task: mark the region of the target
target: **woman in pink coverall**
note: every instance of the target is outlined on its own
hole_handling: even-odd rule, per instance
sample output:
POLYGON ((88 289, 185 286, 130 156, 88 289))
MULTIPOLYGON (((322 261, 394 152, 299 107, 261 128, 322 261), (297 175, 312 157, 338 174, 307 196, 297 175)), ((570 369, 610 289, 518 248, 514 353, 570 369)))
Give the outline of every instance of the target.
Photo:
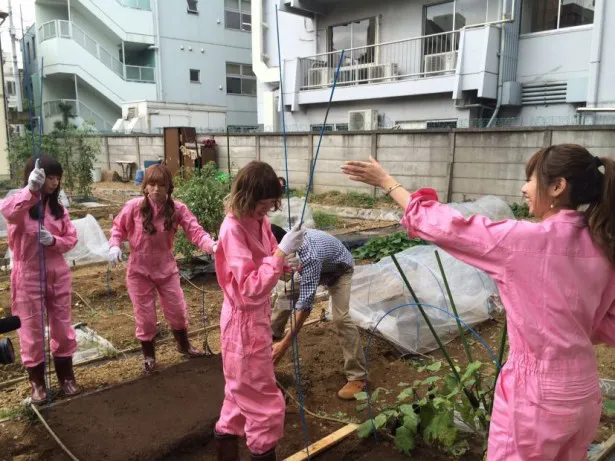
POLYGON ((32 403, 42 403, 46 400, 45 373, 45 346, 41 305, 41 277, 45 283, 42 287, 43 304, 46 309, 49 322, 50 343, 56 372, 62 392, 68 396, 77 394, 78 390, 73 372, 72 357, 76 349, 76 335, 71 322, 71 310, 72 278, 70 269, 63 256, 77 244, 77 233, 66 211, 59 201, 60 184, 63 172, 62 167, 56 160, 43 155, 35 164, 31 158, 26 165, 24 175, 24 188, 18 193, 3 200, 0 206, 0 211, 8 223, 8 240, 13 259, 11 281, 12 313, 21 319, 21 327, 18 331, 22 361, 27 370, 31 387, 32 403), (44 264, 47 271, 42 275, 39 263, 40 244, 44 247, 44 264), (39 211, 38 200, 42 196, 42 229, 39 235, 39 211))
POLYGON ((144 359, 144 369, 147 374, 155 368, 155 345, 154 340, 157 333, 156 292, 160 298, 161 307, 165 317, 172 329, 178 345, 178 351, 189 358, 204 355, 190 344, 187 331, 188 317, 177 265, 173 252, 174 237, 179 226, 183 229, 186 236, 192 243, 206 253, 212 253, 215 243, 199 224, 196 218, 184 204, 172 198, 173 186, 171 174, 164 165, 153 165, 146 170, 142 188, 143 197, 128 201, 118 216, 114 220, 109 243, 109 262, 114 266, 121 261, 122 257, 119 246, 124 240, 129 240, 130 254, 126 275, 128 293, 132 302, 136 321, 136 337, 141 343, 144 359))
POLYGON ((373 159, 369 162, 347 162, 342 169, 352 179, 383 188, 406 211, 402 222, 411 235, 431 241, 459 259, 485 271, 496 281, 507 313, 510 354, 497 383, 488 444, 488 461, 578 461, 586 459, 586 450, 594 438, 601 414, 601 396, 593 344, 602 342, 615 346, 615 165, 612 159, 595 157, 579 145, 557 145, 537 151, 526 166, 527 183, 521 188, 531 213, 542 222, 507 220, 495 223, 480 215, 465 219, 457 210, 439 203, 434 189, 423 189, 410 195, 373 159), (587 211, 577 211, 581 205, 588 205, 587 211))
POLYGON ((275 448, 283 433, 285 406, 284 399, 276 384, 272 357, 271 312, 270 294, 284 269, 285 262, 302 244, 304 231, 297 226, 288 233, 278 246, 266 214, 273 209, 279 209, 282 187, 273 169, 266 163, 253 161, 239 171, 227 202, 228 213, 221 227, 216 255, 216 270, 218 281, 224 293, 224 300, 220 321, 223 367, 226 382, 224 403, 215 430, 218 459, 222 461, 238 461, 238 437, 245 435, 253 460, 276 461, 275 448))

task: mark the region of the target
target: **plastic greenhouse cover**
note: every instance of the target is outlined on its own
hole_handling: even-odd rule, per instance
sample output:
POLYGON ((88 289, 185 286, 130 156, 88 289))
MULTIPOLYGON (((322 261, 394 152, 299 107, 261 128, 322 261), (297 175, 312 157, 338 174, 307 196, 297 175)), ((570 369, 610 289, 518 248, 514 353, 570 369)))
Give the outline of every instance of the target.
MULTIPOLYGON (((464 263, 433 245, 413 247, 399 253, 396 257, 420 302, 434 307, 423 307, 442 342, 447 343, 458 335, 457 325, 434 251, 438 250, 459 316, 468 326, 476 325, 488 319, 490 310, 490 299, 498 293, 495 284, 486 273, 464 263)), ((417 306, 395 307, 414 302, 391 258, 387 257, 375 264, 356 267, 352 281, 350 312, 352 318, 362 328, 371 331, 377 326, 376 331, 403 351, 413 353, 426 353, 437 349, 437 344, 417 306), (391 310, 390 315, 384 315, 391 310)), ((488 195, 474 202, 451 204, 467 217, 476 214, 485 215, 494 220, 515 219, 510 208, 502 199, 488 195)))
MULTIPOLYGON (((64 256, 69 265, 80 265, 101 262, 106 262, 109 248, 107 239, 102 229, 97 221, 93 216, 88 214, 84 218, 71 220, 77 231, 78 239, 78 243, 71 251, 67 252, 64 256)), ((11 258, 11 268, 12 266, 12 256, 9 249, 5 257, 11 258)))
MULTIPOLYGON (((269 218, 271 223, 288 230, 289 229, 288 222, 288 199, 284 197, 282 200, 282 206, 280 210, 270 213, 269 218)), ((300 218, 303 211, 304 203, 305 198, 291 197, 290 200, 291 222, 291 226, 295 224, 300 218)), ((309 206, 306 205, 304 217, 304 226, 308 228, 315 228, 315 225, 312 212, 309 206)))

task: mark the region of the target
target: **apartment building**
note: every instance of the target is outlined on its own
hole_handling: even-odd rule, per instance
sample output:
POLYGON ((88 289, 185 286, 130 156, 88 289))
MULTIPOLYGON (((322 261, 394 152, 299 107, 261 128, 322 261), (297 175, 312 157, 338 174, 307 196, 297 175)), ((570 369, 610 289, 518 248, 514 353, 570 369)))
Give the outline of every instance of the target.
POLYGON ((615 43, 615 2, 606 0, 252 0, 253 37, 253 65, 258 81, 258 121, 267 131, 280 128, 280 85, 275 13, 278 6, 286 125, 289 130, 318 130, 323 122, 342 49, 344 53, 326 130, 391 128, 414 129, 437 127, 476 127, 504 125, 543 125, 615 123, 615 87, 609 83, 615 78, 615 55, 607 45, 615 43))
POLYGON ((200 130, 239 129, 256 125, 256 79, 251 69, 251 48, 249 2, 241 0, 35 0, 35 33, 24 36, 25 55, 32 78, 33 93, 40 99, 41 61, 43 65, 42 92, 42 112, 45 131, 52 129, 54 121, 61 117, 61 103, 71 104, 77 125, 89 120, 99 131, 160 132, 162 127, 171 125, 194 126, 200 130))

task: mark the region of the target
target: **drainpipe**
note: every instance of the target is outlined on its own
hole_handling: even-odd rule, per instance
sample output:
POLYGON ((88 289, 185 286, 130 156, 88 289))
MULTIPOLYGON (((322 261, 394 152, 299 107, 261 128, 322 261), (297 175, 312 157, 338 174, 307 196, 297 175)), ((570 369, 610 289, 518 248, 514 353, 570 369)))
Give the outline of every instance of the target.
MULTIPOLYGON (((496 105, 492 116, 487 125, 487 127, 491 127, 498 115, 501 107, 504 75, 503 73, 504 69, 504 58, 506 43, 506 33, 505 29, 508 24, 514 24, 516 17, 516 0, 512 0, 511 17, 507 20, 502 20, 500 43, 499 59, 498 82, 498 87, 496 105)), ((502 0, 502 15, 506 14, 507 8, 508 0, 502 0)))
POLYGON ((252 59, 253 71, 259 80, 264 83, 275 83, 279 82, 279 69, 276 67, 269 67, 264 60, 264 33, 269 27, 264 21, 263 4, 273 0, 254 0, 251 2, 252 24, 252 59))
MULTIPOLYGON (((506 23, 501 26, 500 48, 499 55, 498 80, 498 84, 496 106, 494 110, 493 114, 486 127, 491 127, 498 115, 501 107, 503 86, 503 81, 504 59, 505 41, 506 31, 505 33, 506 23)), ((505 12, 506 10, 507 0, 502 0, 502 11, 505 12)))
POLYGON ((598 18, 598 22, 594 27, 594 33, 590 51, 589 74, 587 107, 595 107, 597 103, 598 99, 599 84, 601 65, 601 57, 603 42, 603 37, 605 12, 606 2, 603 0, 596 0, 595 11, 596 15, 598 18))
POLYGON ((156 68, 157 76, 156 80, 157 100, 162 101, 164 100, 164 96, 162 88, 162 77, 163 79, 161 60, 160 37, 160 28, 158 10, 158 0, 153 0, 153 17, 155 28, 155 38, 156 60, 156 68))

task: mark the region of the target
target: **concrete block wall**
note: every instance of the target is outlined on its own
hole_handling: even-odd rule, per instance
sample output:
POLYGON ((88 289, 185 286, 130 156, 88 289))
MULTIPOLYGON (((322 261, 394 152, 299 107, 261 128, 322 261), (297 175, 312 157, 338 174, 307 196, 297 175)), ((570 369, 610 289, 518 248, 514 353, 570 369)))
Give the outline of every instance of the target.
POLYGON ((521 195, 520 190, 525 181, 525 165, 528 159, 540 148, 550 145, 550 131, 537 131, 507 132, 494 131, 456 132, 454 136, 454 157, 450 200, 457 202, 467 199, 474 199, 484 195, 497 195, 511 202, 519 202, 521 195))
POLYGON ((136 170, 143 168, 144 161, 164 159, 164 151, 163 138, 160 136, 107 136, 101 138, 100 151, 94 166, 105 169, 114 170, 121 174, 122 168, 116 161, 127 161, 134 162, 137 167, 133 166, 133 178, 136 170))
MULTIPOLYGON (((443 201, 461 201, 487 195, 500 196, 511 203, 521 201, 520 190, 525 181, 525 162, 539 149, 553 144, 574 143, 584 145, 595 155, 615 157, 615 127, 601 126, 580 126, 578 127, 500 129, 486 130, 475 129, 459 130, 389 131, 354 133, 331 133, 323 137, 314 175, 313 190, 318 193, 334 190, 345 192, 379 193, 374 188, 350 181, 340 172, 340 167, 346 160, 367 160, 371 155, 393 174, 402 185, 411 190, 426 186, 435 188, 443 201)), ((228 171, 228 142, 232 175, 253 159, 269 162, 280 176, 285 176, 284 143, 281 134, 260 133, 242 135, 213 135, 217 143, 217 162, 221 170, 228 171)), ((162 136, 113 136, 101 139, 101 152, 96 165, 122 171, 115 161, 120 160, 132 161, 142 166, 144 160, 155 160, 164 157, 162 136)), ((311 133, 293 133, 287 135, 287 146, 290 184, 292 188, 304 188, 308 184, 310 168, 317 151, 319 135, 311 133)))

